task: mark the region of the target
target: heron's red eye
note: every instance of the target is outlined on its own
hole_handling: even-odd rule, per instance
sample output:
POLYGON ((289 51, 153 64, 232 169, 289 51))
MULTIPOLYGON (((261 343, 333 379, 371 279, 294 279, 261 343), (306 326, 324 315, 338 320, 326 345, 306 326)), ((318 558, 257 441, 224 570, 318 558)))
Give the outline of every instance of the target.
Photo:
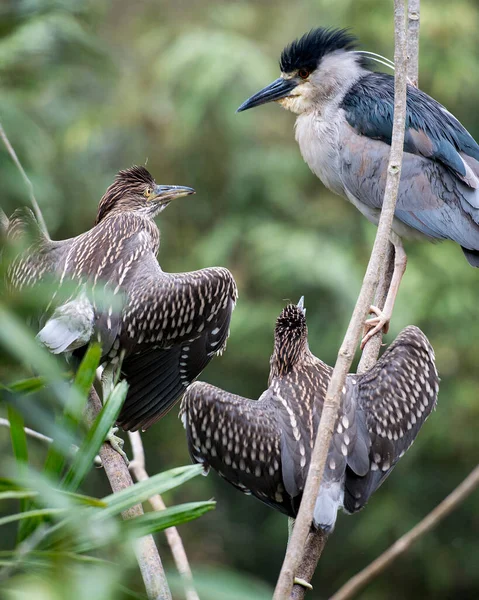
POLYGON ((298 71, 298 76, 303 79, 307 79, 310 74, 310 72, 305 68, 300 68, 298 71))

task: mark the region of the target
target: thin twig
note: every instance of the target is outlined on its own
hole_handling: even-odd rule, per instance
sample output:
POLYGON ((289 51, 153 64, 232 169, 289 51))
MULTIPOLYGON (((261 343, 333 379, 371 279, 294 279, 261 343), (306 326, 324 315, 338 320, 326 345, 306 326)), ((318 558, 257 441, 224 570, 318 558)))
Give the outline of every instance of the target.
POLYGON ((360 293, 334 368, 324 403, 322 415, 311 459, 310 467, 300 507, 274 594, 274 600, 285 600, 289 599, 297 569, 301 561, 311 526, 313 512, 338 412, 341 393, 361 336, 362 328, 378 284, 380 266, 385 263, 400 179, 404 137, 406 106, 407 57, 405 15, 405 0, 395 0, 394 7, 395 39, 395 90, 394 117, 390 156, 388 168, 385 195, 374 246, 360 293))
MULTIPOLYGON (((165 534, 182 581, 185 590, 186 600, 200 600, 194 585, 192 573, 190 566, 181 537, 176 527, 170 527, 165 530, 165 534)), ((133 458, 129 466, 130 471, 133 473, 137 481, 142 481, 150 479, 145 467, 145 454, 140 432, 128 432, 132 450, 133 458)), ((160 494, 156 494, 149 499, 150 504, 155 511, 161 511, 167 509, 160 494)))
MULTIPOLYGON (((24 426, 24 430, 27 435, 33 438, 44 442, 50 444, 54 442, 53 439, 39 432, 24 426)), ((11 425, 8 419, 4 418, 0 418, 0 426, 10 428, 11 425)), ((101 458, 97 455, 94 460, 95 464, 101 467, 101 458)), ((75 453, 79 450, 78 446, 71 444, 71 452, 75 453)))
MULTIPOLYGON (((139 540, 135 548, 135 552, 148 596, 148 598, 156 600, 171 600, 171 595, 159 554, 152 535, 147 535, 139 540)), ((101 460, 113 492, 117 492, 134 485, 128 468, 123 458, 108 443, 104 443, 99 452, 101 460)), ((101 410, 102 404, 93 386, 89 395, 86 418, 90 426, 101 410)), ((142 504, 138 504, 121 513, 124 519, 131 519, 143 514, 142 504)))
POLYGON ((419 68, 419 44, 420 22, 420 0, 409 0, 408 3, 408 78, 410 83, 416 87, 418 86, 419 68))
POLYGON ((19 171, 29 191, 29 195, 32 206, 40 226, 45 236, 49 239, 48 230, 41 211, 34 194, 34 190, 33 185, 22 166, 15 151, 8 138, 2 124, 0 122, 0 136, 4 143, 12 159, 19 171))
POLYGON ((436 526, 442 520, 458 507, 479 485, 479 464, 473 470, 463 482, 412 529, 400 538, 387 550, 364 569, 353 577, 332 596, 329 600, 345 600, 353 597, 395 561, 401 555, 405 553, 416 540, 436 526))

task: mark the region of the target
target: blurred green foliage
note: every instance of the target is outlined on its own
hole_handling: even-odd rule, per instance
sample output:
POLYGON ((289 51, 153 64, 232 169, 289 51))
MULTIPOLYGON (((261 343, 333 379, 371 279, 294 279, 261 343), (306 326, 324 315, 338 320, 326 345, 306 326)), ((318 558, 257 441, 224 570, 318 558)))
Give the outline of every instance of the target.
MULTIPOLYGON (((159 182, 194 186, 198 195, 175 203, 158 219, 163 234, 159 260, 166 271, 188 270, 223 264, 232 270, 240 291, 227 352, 209 366, 202 378, 233 392, 255 398, 266 388, 274 322, 285 302, 305 294, 312 351, 326 361, 333 362, 358 292, 376 230, 351 205, 326 191, 303 163, 293 136, 294 117, 272 104, 238 116, 234 112, 242 101, 278 75, 278 57, 285 44, 315 25, 351 26, 365 48, 393 57, 392 3, 369 0, 318 1, 192 1, 7 0, 0 4, 0 117, 31 179, 53 238, 74 236, 92 226, 98 201, 118 169, 145 162, 159 182)), ((363 512, 353 517, 341 516, 317 570, 313 598, 325 598, 433 508, 474 467, 479 453, 476 425, 479 420, 479 273, 466 264, 460 249, 449 243, 434 245, 406 242, 409 261, 387 342, 405 325, 415 323, 427 333, 434 347, 442 380, 438 408, 421 432, 418 440, 363 512)), ((281 564, 287 534, 286 519, 241 494, 213 475, 190 483, 175 491, 174 503, 216 497, 217 509, 181 531, 198 578, 226 589, 251 576, 273 585, 281 564)), ((421 12, 420 86, 454 113, 477 139, 479 135, 479 45, 479 8, 474 0, 422 0, 421 12)), ((479 519, 476 494, 365 591, 361 597, 370 600, 389 598, 478 598, 479 572, 477 568, 479 519)), ((189 462, 183 432, 176 410, 144 435, 150 473, 189 462)), ((28 202, 26 190, 3 146, 0 150, 1 205, 7 213, 28 202)), ((42 415, 46 434, 55 402, 40 394, 39 401, 51 411, 40 413, 32 402, 30 417, 42 415)), ((103 475, 93 472, 85 482, 85 491, 108 493, 103 475)), ((0 372, 4 382, 27 375, 15 360, 0 372)), ((0 430, 2 455, 10 455, 8 432, 0 430)), ((13 533, 1 539, 0 546, 11 549, 13 533)), ((44 451, 39 443, 29 441, 40 457, 44 451)), ((160 536, 165 563, 172 565, 160 536)), ((95 570, 84 593, 92 591, 95 570)), ((238 591, 239 597, 265 597, 238 591)))

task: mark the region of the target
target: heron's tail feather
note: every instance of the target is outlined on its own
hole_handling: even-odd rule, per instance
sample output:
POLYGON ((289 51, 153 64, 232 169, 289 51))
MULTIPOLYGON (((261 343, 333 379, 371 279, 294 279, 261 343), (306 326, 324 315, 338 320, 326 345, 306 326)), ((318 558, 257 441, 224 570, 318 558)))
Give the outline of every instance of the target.
POLYGON ((344 492, 342 484, 339 480, 334 482, 322 483, 316 502, 313 515, 313 522, 315 527, 319 527, 324 531, 328 533, 334 529, 338 510, 343 504, 343 500, 344 492))
POLYGON ((475 267, 479 267, 479 250, 470 250, 463 247, 462 248, 462 249, 467 260, 471 266, 475 267))

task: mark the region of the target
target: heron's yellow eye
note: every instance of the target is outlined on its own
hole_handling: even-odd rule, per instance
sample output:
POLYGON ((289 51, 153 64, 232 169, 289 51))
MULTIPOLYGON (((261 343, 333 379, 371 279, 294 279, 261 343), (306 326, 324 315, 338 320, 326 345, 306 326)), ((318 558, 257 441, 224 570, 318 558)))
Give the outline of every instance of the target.
POLYGON ((149 187, 145 190, 144 194, 147 199, 150 195, 151 195, 152 191, 151 187, 149 187))

